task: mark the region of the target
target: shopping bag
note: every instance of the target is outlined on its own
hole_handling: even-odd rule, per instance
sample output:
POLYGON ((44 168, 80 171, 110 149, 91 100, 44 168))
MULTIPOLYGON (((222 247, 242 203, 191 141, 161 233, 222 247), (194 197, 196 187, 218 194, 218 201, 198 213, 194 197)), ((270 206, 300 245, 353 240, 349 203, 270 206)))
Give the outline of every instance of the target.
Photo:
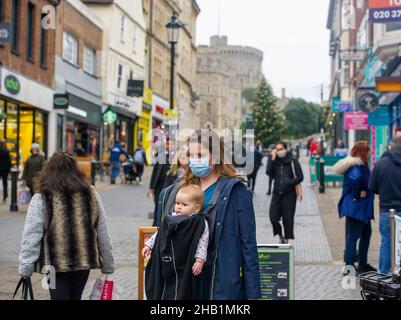
POLYGON ((25 188, 19 192, 19 201, 20 205, 28 205, 31 199, 31 197, 30 193, 28 189, 25 188))
POLYGON ((18 283, 13 296, 13 300, 14 300, 16 295, 17 295, 18 291, 22 285, 22 300, 34 300, 33 290, 31 280, 31 278, 25 278, 21 277, 20 281, 18 283))
POLYGON ((113 280, 107 275, 102 274, 95 282, 92 291, 90 295, 90 300, 117 300, 119 299, 118 292, 113 280))

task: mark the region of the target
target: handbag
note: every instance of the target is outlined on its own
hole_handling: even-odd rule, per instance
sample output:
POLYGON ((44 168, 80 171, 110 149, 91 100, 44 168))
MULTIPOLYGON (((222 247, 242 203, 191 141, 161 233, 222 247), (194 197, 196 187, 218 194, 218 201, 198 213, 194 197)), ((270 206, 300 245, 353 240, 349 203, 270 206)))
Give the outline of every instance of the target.
POLYGON ((22 205, 27 205, 29 204, 31 199, 31 195, 29 190, 25 185, 21 185, 22 190, 19 193, 19 204, 22 205))
MULTIPOLYGON (((302 201, 303 197, 302 191, 302 187, 301 184, 297 184, 295 187, 296 195, 298 200, 301 201, 302 201)), ((293 174, 294 178, 297 178, 295 170, 294 160, 291 161, 291 162, 293 174)))
POLYGON ((97 278, 92 289, 92 291, 89 298, 91 300, 117 300, 119 299, 119 295, 116 287, 114 282, 110 277, 110 276, 102 274, 99 278, 97 278))
POLYGON ((17 295, 18 291, 22 285, 22 300, 34 300, 33 290, 31 280, 31 278, 25 278, 21 277, 20 281, 18 283, 13 296, 13 300, 14 300, 16 295, 17 295))

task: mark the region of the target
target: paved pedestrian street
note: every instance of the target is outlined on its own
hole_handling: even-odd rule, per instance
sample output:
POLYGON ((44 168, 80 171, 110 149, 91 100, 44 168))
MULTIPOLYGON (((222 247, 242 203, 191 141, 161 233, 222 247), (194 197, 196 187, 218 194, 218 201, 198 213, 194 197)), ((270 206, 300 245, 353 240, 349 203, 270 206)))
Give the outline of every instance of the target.
MULTIPOLYGON (((330 249, 321 217, 314 189, 309 187, 307 168, 303 167, 306 179, 303 185, 304 200, 298 204, 295 220, 295 240, 293 244, 295 248, 295 298, 300 300, 323 299, 347 300, 360 299, 359 289, 347 290, 342 288, 341 264, 333 260, 333 255, 330 249)), ((122 185, 108 186, 103 183, 98 187, 107 213, 109 226, 112 236, 116 266, 116 270, 113 276, 120 294, 120 299, 137 299, 137 252, 138 227, 143 226, 149 226, 153 223, 148 214, 153 210, 153 204, 146 196, 150 172, 149 168, 145 174, 143 183, 139 185, 122 185)), ((2 244, 0 248, 0 299, 10 299, 18 279, 18 255, 25 215, 24 213, 2 213, 0 217, 0 240, 2 244)), ((273 238, 271 225, 267 215, 271 197, 266 195, 268 182, 264 165, 259 171, 254 199, 257 225, 257 239, 259 244, 266 244, 277 243, 278 239, 273 238)), ((33 278, 35 292, 37 299, 49 299, 48 291, 42 289, 40 276, 36 274, 33 278)), ((91 289, 96 278, 100 275, 100 271, 92 271, 83 295, 83 299, 88 299, 91 289)))

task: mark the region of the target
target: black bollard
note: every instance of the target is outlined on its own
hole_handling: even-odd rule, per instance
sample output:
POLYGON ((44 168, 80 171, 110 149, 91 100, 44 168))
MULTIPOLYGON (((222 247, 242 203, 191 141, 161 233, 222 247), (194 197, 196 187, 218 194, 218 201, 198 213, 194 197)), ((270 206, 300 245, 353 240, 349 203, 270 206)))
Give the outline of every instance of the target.
POLYGON ((18 176, 19 173, 17 168, 15 167, 14 166, 11 170, 12 185, 11 186, 11 200, 10 211, 13 212, 17 212, 18 210, 17 192, 18 176))
POLYGON ((94 187, 95 186, 96 178, 96 173, 98 162, 96 161, 92 161, 91 164, 91 183, 94 187))
POLYGON ((320 167, 319 174, 320 172, 319 177, 320 184, 319 187, 319 193, 325 193, 325 180, 324 163, 325 165, 324 159, 322 156, 320 159, 319 165, 320 167))

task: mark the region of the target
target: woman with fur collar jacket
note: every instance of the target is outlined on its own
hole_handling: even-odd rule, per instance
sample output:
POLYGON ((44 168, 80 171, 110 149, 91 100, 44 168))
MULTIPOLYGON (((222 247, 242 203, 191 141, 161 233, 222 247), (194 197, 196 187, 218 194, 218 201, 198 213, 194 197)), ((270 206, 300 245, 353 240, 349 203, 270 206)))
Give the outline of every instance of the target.
POLYGON ((368 142, 362 141, 356 143, 351 151, 350 156, 338 162, 332 169, 338 174, 344 175, 344 179, 342 196, 339 202, 338 207, 340 218, 346 217, 347 229, 345 255, 345 263, 347 267, 345 270, 349 270, 349 266, 354 267, 354 263, 356 259, 356 245, 359 239, 359 262, 357 272, 362 273, 370 271, 375 271, 377 270, 368 264, 368 253, 371 235, 372 234, 371 221, 374 217, 374 194, 370 191, 368 186, 370 175, 369 163, 370 149, 368 142))

